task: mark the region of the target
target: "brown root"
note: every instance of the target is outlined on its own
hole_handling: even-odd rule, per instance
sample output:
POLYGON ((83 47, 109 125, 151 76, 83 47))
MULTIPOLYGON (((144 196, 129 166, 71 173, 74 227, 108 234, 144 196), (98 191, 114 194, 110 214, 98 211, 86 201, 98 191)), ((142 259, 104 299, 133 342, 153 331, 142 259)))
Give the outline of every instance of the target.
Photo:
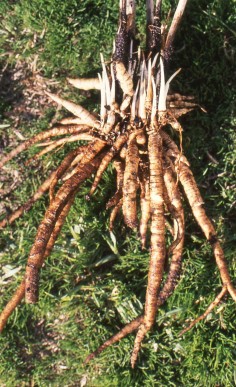
MULTIPOLYGON (((50 204, 40 225, 33 245, 30 252, 26 268, 26 274, 25 278, 26 284, 25 292, 26 298, 26 302, 31 303, 37 302, 38 294, 38 271, 40 267, 39 263, 44 255, 48 241, 54 228, 59 215, 71 195, 73 196, 78 189, 80 184, 87 178, 89 177, 100 162, 101 156, 93 161, 95 155, 92 153, 87 154, 87 161, 84 157, 84 164, 83 164, 77 168, 77 172, 66 181, 58 191, 54 199, 50 204)), ((105 145, 101 144, 97 147, 100 151, 105 145)))
POLYGON ((123 210, 124 220, 127 226, 133 229, 137 228, 137 205, 136 200, 137 184, 137 180, 139 160, 138 148, 136 143, 136 139, 131 135, 129 139, 127 153, 126 158, 126 162, 124 174, 123 195, 123 204, 122 208, 123 210))
POLYGON ((49 191, 50 201, 51 202, 52 202, 54 198, 54 194, 55 188, 57 184, 59 179, 63 176, 70 167, 76 157, 77 157, 78 153, 80 153, 81 147, 79 147, 69 153, 64 159, 60 165, 55 172, 55 174, 51 182, 49 191))
POLYGON ((70 102, 54 94, 47 92, 45 93, 54 101, 60 105, 61 105, 73 114, 79 118, 88 125, 95 128, 99 128, 100 126, 96 119, 96 117, 94 116, 87 110, 81 106, 72 102, 70 102))
POLYGON ((117 182, 117 189, 114 195, 109 200, 106 205, 106 209, 108 209, 112 207, 117 205, 120 200, 122 196, 122 192, 124 177, 124 172, 125 166, 123 161, 114 160, 113 163, 114 166, 116 170, 117 176, 116 180, 117 182))
POLYGON ((56 171, 53 171, 47 179, 40 186, 30 199, 11 214, 1 221, 0 222, 0 229, 4 228, 5 227, 9 224, 11 224, 20 217, 26 212, 28 212, 35 202, 43 196, 45 192, 47 192, 56 174, 56 171))
POLYGON ((77 132, 83 128, 87 128, 83 126, 85 125, 69 125, 65 126, 58 126, 48 130, 49 131, 42 132, 21 144, 11 151, 8 155, 4 156, 0 159, 0 168, 19 154, 38 142, 43 141, 46 139, 57 136, 73 134, 77 132))
MULTIPOLYGON (((51 253, 54 246, 56 240, 60 232, 65 220, 66 216, 67 216, 72 204, 73 204, 74 196, 72 196, 58 217, 58 218, 51 236, 47 244, 45 252, 43 257, 38 263, 38 267, 41 268, 45 260, 51 253)), ((13 312, 17 306, 21 303, 25 295, 25 277, 11 299, 7 304, 2 312, 0 316, 0 331, 1 333, 9 317, 13 312)))
POLYGON ((110 215, 109 226, 109 230, 112 231, 114 227, 114 223, 117 216, 119 212, 122 207, 123 201, 123 199, 120 199, 118 203, 116 204, 112 210, 110 215))
POLYGON ((225 257, 219 241, 218 240, 215 229, 212 223, 206 214, 203 204, 204 203, 197 185, 189 166, 189 162, 182 162, 180 158, 180 153, 177 147, 174 142, 167 134, 163 132, 162 137, 165 144, 169 149, 173 150, 177 157, 175 163, 175 171, 177 174, 191 208, 194 216, 196 220, 212 247, 214 255, 220 274, 223 284, 227 287, 228 291, 234 300, 236 301, 236 290, 233 285, 229 274, 227 265, 225 257))
POLYGON ((127 134, 125 134, 118 137, 118 138, 114 143, 111 148, 107 153, 101 163, 97 171, 94 181, 90 190, 89 196, 90 195, 92 195, 96 189, 99 183, 104 172, 110 163, 113 158, 118 152, 127 140, 127 134))
POLYGON ((179 333, 179 336, 181 336, 187 332, 200 321, 207 317, 212 310, 221 302, 222 298, 226 295, 228 291, 226 286, 224 286, 221 291, 216 297, 213 302, 209 305, 205 312, 193 321, 185 328, 179 333))
POLYGON ((76 78, 78 79, 67 78, 67 81, 73 86, 79 89, 86 90, 94 90, 92 89, 100 90, 101 88, 100 82, 98 78, 89 78, 91 79, 85 78, 76 78))
POLYGON ((199 191, 192 173, 189 168, 186 164, 180 163, 180 169, 179 178, 195 218, 212 247, 215 258, 220 274, 223 283, 227 288, 232 298, 236 301, 236 290, 233 285, 229 274, 227 265, 225 257, 219 241, 217 237, 215 229, 212 223, 207 216, 205 210, 202 205, 203 204, 203 200, 199 191))
POLYGON ((140 222, 139 229, 141 240, 141 245, 143 249, 145 248, 146 238, 148 226, 148 223, 150 219, 150 198, 149 177, 149 168, 148 163, 142 162, 144 163, 140 163, 140 186, 141 190, 140 199, 141 217, 140 222))
POLYGON ((150 179, 150 191, 151 231, 151 251, 145 304, 144 321, 140 326, 135 340, 133 352, 131 358, 131 364, 133 368, 135 365, 142 341, 148 331, 150 330, 154 323, 156 315, 157 307, 156 301, 159 289, 161 285, 163 274, 165 258, 165 231, 164 208, 163 186, 162 145, 162 141, 158 128, 149 134, 148 147, 149 157, 150 179))
POLYGON ((143 318, 144 317, 140 316, 127 325, 116 334, 109 339, 104 343, 95 351, 86 357, 85 364, 87 363, 95 357, 97 356, 108 347, 119 341, 125 337, 129 334, 138 329, 143 320, 143 318))

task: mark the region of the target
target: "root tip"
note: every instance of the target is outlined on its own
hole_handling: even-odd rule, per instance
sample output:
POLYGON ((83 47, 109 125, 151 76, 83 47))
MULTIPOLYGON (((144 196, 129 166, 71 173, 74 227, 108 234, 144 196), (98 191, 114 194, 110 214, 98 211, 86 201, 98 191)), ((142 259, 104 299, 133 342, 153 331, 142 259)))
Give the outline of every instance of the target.
POLYGON ((139 352, 133 351, 131 358, 131 368, 134 369, 137 361, 138 353, 139 352))
POLYGON ((146 238, 141 238, 141 249, 144 250, 146 249, 146 238))
POLYGON ((95 353, 93 353, 95 352, 91 353, 88 355, 83 363, 84 367, 85 366, 95 357, 95 353))

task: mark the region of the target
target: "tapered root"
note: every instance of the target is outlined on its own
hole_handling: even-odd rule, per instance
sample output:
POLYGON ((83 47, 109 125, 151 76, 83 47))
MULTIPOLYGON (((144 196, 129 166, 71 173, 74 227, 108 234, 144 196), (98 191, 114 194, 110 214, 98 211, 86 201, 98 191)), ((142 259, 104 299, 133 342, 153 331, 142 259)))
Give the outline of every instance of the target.
POLYGON ((99 183, 104 172, 110 163, 111 161, 121 148, 127 140, 127 135, 125 134, 121 136, 114 142, 114 143, 111 148, 107 153, 101 163, 97 171, 94 181, 90 190, 89 196, 90 195, 92 195, 96 189, 99 183))
POLYGON ((33 195, 26 203, 21 206, 11 214, 1 221, 0 222, 0 229, 5 227, 9 224, 11 224, 20 217, 24 213, 30 210, 34 203, 48 191, 51 184, 56 174, 56 171, 53 171, 47 179, 41 185, 33 195))
POLYGON ((0 333, 3 330, 9 317, 15 309, 20 303, 24 297, 25 291, 25 280, 23 280, 20 285, 19 287, 11 299, 7 304, 2 312, 0 316, 0 333))
POLYGON ((47 92, 45 92, 51 99, 60 105, 61 105, 73 114, 79 118, 88 125, 92 127, 99 128, 100 126, 96 119, 91 113, 81 106, 72 102, 66 101, 68 100, 63 99, 57 95, 47 92))
POLYGON ((228 291, 226 286, 224 286, 221 291, 214 300, 208 307, 205 312, 193 321, 185 328, 179 333, 179 336, 181 336, 187 332, 200 321, 207 317, 212 310, 221 302, 222 298, 226 295, 228 291))
POLYGON ((95 357, 97 356, 108 347, 114 344, 119 341, 125 337, 129 334, 138 329, 143 320, 143 318, 144 317, 140 316, 127 325, 116 334, 109 339, 104 343, 95 351, 89 355, 88 356, 85 361, 85 365, 86 364, 95 357))
POLYGON ((155 320, 157 308, 157 304, 156 300, 163 276, 163 272, 165 257, 165 231, 164 208, 163 186, 162 145, 162 140, 159 131, 153 131, 149 136, 148 146, 149 156, 150 178, 150 198, 151 220, 151 252, 148 277, 148 281, 146 293, 144 320, 140 326, 135 340, 134 349, 131 358, 131 366, 134 368, 142 341, 147 333, 153 325, 155 320))
POLYGON ((181 155, 178 148, 174 142, 167 134, 163 132, 162 137, 165 144, 169 149, 173 151, 175 162, 175 171, 183 188, 185 194, 192 210, 194 216, 196 220, 210 244, 211 244, 216 262, 219 270, 223 285, 227 287, 228 291, 235 302, 236 300, 236 290, 233 285, 230 277, 225 257, 214 227, 212 223, 206 214, 203 204, 204 203, 199 190, 197 186, 196 182, 190 169, 188 161, 185 162, 181 161, 181 155))
POLYGON ((140 199, 141 214, 139 230, 140 232, 141 241, 141 245, 143 249, 145 248, 146 238, 149 220, 150 220, 150 198, 149 177, 149 167, 147 163, 143 163, 145 164, 140 164, 141 173, 140 174, 140 186, 141 190, 140 199))
POLYGON ((212 247, 215 258, 220 274, 223 283, 226 287, 232 298, 236 301, 236 290, 233 285, 230 277, 225 257, 219 241, 217 237, 215 229, 212 223, 207 216, 205 210, 202 205, 203 201, 199 191, 192 173, 187 165, 181 162, 179 170, 179 178, 196 220, 212 247))
POLYGON ((101 85, 99 79, 97 78, 89 78, 91 79, 83 78, 78 78, 74 79, 70 78, 67 78, 67 81, 73 86, 79 89, 86 90, 92 90, 94 89, 99 90, 101 89, 101 85))
POLYGON ((83 125, 69 125, 65 126, 61 125, 63 126, 58 126, 48 130, 49 131, 42 132, 21 144, 11 151, 8 155, 4 156, 0 159, 0 168, 15 157, 20 153, 24 151, 33 145, 41 141, 57 136, 74 134, 79 131, 83 128, 87 129, 88 128, 83 125))
MULTIPOLYGON (((49 206, 44 218, 39 226, 35 241, 31 249, 26 268, 26 275, 25 279, 26 283, 25 290, 26 302, 31 303, 37 302, 38 296, 38 272, 40 267, 39 263, 44 255, 49 239, 54 228, 59 215, 69 198, 79 189, 79 185, 87 178, 91 175, 94 170, 99 164, 101 160, 101 156, 93 161, 94 156, 93 153, 87 156, 87 162, 77 168, 77 172, 60 187, 53 201, 49 206)), ((100 150, 104 147, 100 144, 100 150)))
MULTIPOLYGON (((44 255, 38 263, 38 268, 42 267, 43 263, 47 257, 51 254, 53 248, 56 240, 59 234, 70 209, 74 199, 74 194, 69 200, 60 214, 56 223, 54 229, 46 247, 44 255)), ((1 333, 8 319, 13 312, 23 299, 25 295, 25 277, 11 299, 7 304, 2 312, 0 316, 0 331, 1 333)))
POLYGON ((127 150, 125 171, 124 172, 123 197, 123 210, 124 220, 127 226, 133 229, 137 228, 137 204, 136 200, 137 186, 137 179, 139 159, 138 150, 135 137, 130 137, 127 150))

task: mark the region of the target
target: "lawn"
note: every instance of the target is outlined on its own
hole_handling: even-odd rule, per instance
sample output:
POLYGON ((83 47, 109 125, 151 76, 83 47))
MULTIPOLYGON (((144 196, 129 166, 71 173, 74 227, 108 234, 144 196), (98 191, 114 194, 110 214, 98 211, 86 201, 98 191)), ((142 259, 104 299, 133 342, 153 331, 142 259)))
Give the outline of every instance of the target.
MULTIPOLYGON (((229 296, 203 321, 182 337, 177 336, 188 319, 193 319, 203 312, 220 290, 221 283, 210 248, 186 206, 186 239, 182 275, 176 291, 158 313, 156 324, 145 340, 135 370, 130 369, 130 356, 135 335, 129 336, 105 351, 87 366, 82 366, 86 356, 105 340, 143 311, 149 256, 148 250, 141 251, 138 235, 126 228, 120 217, 113 234, 108 231, 109 211, 105 210, 106 203, 115 190, 114 170, 108 168, 94 196, 90 201, 85 200, 91 181, 84 184, 68 217, 52 254, 41 271, 39 303, 33 306, 22 304, 13 314, 0 338, 0 386, 86 386, 90 387, 109 386, 212 386, 229 387, 236 384, 236 311, 234 301, 229 296)), ((12 1, 2 0, 0 6, 0 152, 6 153, 24 139, 44 129, 67 113, 46 99, 44 92, 46 88, 82 104, 92 111, 99 111, 99 96, 94 92, 76 92, 66 83, 66 77, 93 77, 100 71, 100 51, 108 60, 111 55, 113 38, 117 27, 118 1, 104 0, 30 0, 12 1)), ((172 65, 172 73, 181 66, 182 70, 172 85, 174 91, 193 96, 207 112, 197 109, 182 118, 184 152, 188 158, 205 202, 208 215, 213 219, 229 265, 232 278, 236 278, 236 220, 236 169, 235 94, 236 30, 235 0, 191 0, 188 5, 176 42, 176 53, 172 65)), ((47 197, 41 199, 20 219, 0 232, 0 307, 4 306, 20 282, 24 272, 25 263, 38 226, 48 203, 47 197)), ((70 148, 66 146, 56 153, 47 155, 27 168, 24 163, 36 149, 21 154, 0 172, 0 217, 2 218, 25 201, 70 148)), ((140 41, 144 38, 145 7, 139 0, 137 15, 140 41)), ((171 5, 173 10, 176 1, 164 0, 164 11, 166 16, 171 5)))

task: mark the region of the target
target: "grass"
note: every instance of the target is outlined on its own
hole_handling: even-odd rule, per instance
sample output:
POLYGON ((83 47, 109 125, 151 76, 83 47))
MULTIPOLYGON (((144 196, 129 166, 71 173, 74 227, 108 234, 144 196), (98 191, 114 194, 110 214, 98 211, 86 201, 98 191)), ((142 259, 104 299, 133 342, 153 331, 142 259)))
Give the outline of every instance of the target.
MULTIPOLYGON (((84 185, 71 211, 53 252, 42 271, 40 285, 40 302, 33 307, 22 304, 13 315, 0 338, 0 386, 81 386, 83 381, 88 386, 178 386, 234 386, 236 378, 235 323, 236 317, 234 302, 229 298, 208 316, 207 320, 200 323, 182 338, 177 336, 187 319, 196 317, 203 311, 220 289, 220 280, 209 248, 188 209, 183 274, 177 290, 159 312, 155 328, 144 342, 137 368, 132 372, 129 362, 134 336, 130 336, 106 351, 86 368, 81 364, 87 355, 122 326, 140 313, 144 301, 149 252, 141 252, 138 237, 124 227, 120 220, 112 236, 108 230, 109 213, 105 211, 105 204, 114 189, 113 172, 111 168, 104 174, 103 180, 92 201, 88 202, 84 199, 90 183, 84 185)), ((235 0, 221 1, 194 0, 189 2, 184 20, 176 44, 177 50, 172 69, 182 67, 182 71, 173 85, 176 91, 195 96, 208 113, 196 110, 181 120, 184 128, 184 147, 204 198, 208 214, 213 218, 224 248, 233 279, 236 273, 235 250, 235 176, 236 140, 234 111, 235 95, 233 76, 235 69, 235 0)), ((64 96, 69 95, 93 109, 97 108, 94 94, 90 95, 92 102, 87 101, 87 95, 75 95, 65 84, 65 76, 93 76, 100 70, 99 51, 109 58, 117 21, 117 2, 99 0, 69 1, 25 0, 18 2, 2 0, 0 6, 0 69, 8 64, 9 77, 21 63, 29 67, 37 54, 37 68, 46 79, 59 79, 64 88, 64 96)), ((0 270, 11 270, 16 268, 20 270, 1 283, 1 308, 5 304, 21 279, 28 253, 48 201, 46 197, 36 203, 32 210, 12 226, 2 231, 0 238, 0 270)), ((10 197, 12 206, 24 201, 47 172, 66 150, 58 154, 45 157, 35 168, 26 170, 22 176, 24 183, 10 197)), ((0 97, 0 114, 7 129, 0 126, 0 146, 7 135, 12 142, 15 137, 14 122, 11 113, 15 106, 14 97, 8 103, 3 93, 0 97)), ((56 112, 46 105, 43 114, 30 120, 22 118, 20 132, 26 137, 46 128, 56 112)), ((10 164, 13 169, 19 169, 26 158, 25 154, 10 164)), ((11 77, 13 93, 22 87, 11 77)), ((144 12, 138 10, 139 21, 144 20, 144 12)), ((144 33, 143 24, 139 22, 140 38, 144 33)), ((167 13, 169 2, 165 1, 164 8, 167 13)))

